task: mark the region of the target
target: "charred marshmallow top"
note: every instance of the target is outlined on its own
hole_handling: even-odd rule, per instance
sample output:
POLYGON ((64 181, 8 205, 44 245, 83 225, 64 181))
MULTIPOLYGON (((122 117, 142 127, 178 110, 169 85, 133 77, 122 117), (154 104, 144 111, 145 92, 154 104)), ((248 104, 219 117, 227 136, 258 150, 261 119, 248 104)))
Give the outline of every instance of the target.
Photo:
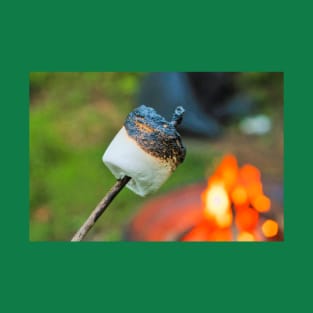
POLYGON ((129 136, 134 139, 143 150, 153 156, 161 160, 168 162, 171 166, 172 170, 175 170, 178 165, 184 161, 186 151, 179 134, 176 130, 174 123, 168 121, 158 114, 156 112, 153 108, 141 105, 129 114, 124 124, 126 130, 129 136))

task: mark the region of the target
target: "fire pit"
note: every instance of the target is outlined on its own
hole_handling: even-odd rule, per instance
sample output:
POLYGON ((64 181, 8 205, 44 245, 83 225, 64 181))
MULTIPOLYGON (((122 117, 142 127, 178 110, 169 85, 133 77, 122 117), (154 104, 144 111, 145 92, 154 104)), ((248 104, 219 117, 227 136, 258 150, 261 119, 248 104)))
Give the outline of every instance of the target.
POLYGON ((128 226, 125 235, 125 240, 136 241, 283 241, 283 193, 282 186, 265 180, 261 181, 261 172, 250 163, 239 167, 236 158, 232 155, 226 155, 211 177, 206 182, 194 184, 149 201, 142 207, 128 226))

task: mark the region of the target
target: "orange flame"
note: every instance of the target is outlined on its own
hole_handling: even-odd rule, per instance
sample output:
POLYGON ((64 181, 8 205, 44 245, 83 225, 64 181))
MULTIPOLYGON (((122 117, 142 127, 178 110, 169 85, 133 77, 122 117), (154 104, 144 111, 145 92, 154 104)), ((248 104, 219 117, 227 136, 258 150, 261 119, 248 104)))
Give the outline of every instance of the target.
POLYGON ((211 187, 206 189, 203 195, 205 205, 204 214, 207 218, 215 220, 216 224, 221 227, 227 227, 231 225, 232 221, 232 216, 230 206, 230 201, 226 190, 223 184, 213 184, 211 187))
POLYGON ((232 190, 231 194, 231 198, 235 206, 236 205, 241 206, 247 203, 248 201, 248 194, 246 189, 243 185, 239 184, 232 190))
POLYGON ((262 194, 260 195, 259 195, 253 199, 252 203, 255 209, 259 212, 267 212, 270 210, 271 204, 271 200, 266 196, 262 194))
POLYGON ((225 188, 229 191, 233 187, 237 180, 238 172, 238 165, 237 160, 234 155, 229 154, 225 156, 222 160, 220 164, 217 168, 215 172, 215 175, 219 177, 223 182, 225 186, 225 188))
POLYGON ((252 231, 257 227, 259 219, 259 214, 253 209, 249 207, 244 209, 243 209, 236 212, 236 215, 235 222, 238 229, 244 231, 252 231))

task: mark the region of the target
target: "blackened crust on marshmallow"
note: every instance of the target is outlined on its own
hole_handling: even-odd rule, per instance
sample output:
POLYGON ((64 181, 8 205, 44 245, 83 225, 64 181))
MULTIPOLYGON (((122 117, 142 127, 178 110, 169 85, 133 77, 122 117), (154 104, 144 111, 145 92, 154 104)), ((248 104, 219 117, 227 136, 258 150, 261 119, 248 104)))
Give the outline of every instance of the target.
POLYGON ((128 115, 124 124, 126 130, 129 136, 134 139, 143 150, 152 155, 171 164, 172 170, 174 170, 178 165, 184 161, 186 150, 181 140, 181 138, 174 125, 158 114, 153 108, 142 105, 135 109, 128 115))

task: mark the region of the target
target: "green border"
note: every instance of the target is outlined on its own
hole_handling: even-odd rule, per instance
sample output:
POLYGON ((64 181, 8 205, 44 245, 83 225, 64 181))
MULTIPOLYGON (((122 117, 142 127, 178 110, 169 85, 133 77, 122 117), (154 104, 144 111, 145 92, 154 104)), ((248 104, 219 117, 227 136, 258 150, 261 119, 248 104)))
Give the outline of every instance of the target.
POLYGON ((223 312, 239 310, 249 312, 280 311, 302 307, 310 312, 309 289, 301 285, 312 278, 311 235, 312 212, 310 202, 305 199, 311 194, 310 165, 313 157, 309 149, 311 139, 306 137, 310 133, 312 96, 307 94, 312 88, 310 34, 310 9, 298 3, 296 7, 284 2, 264 4, 230 2, 226 4, 212 5, 202 2, 189 4, 173 3, 162 6, 150 3, 106 5, 95 2, 84 5, 72 1, 61 5, 32 2, 1 5, 3 41, 2 50, 2 154, 2 248, 1 259, 2 295, 1 306, 9 308, 1 311, 18 312, 22 309, 34 312, 85 311, 138 311, 149 312, 205 310, 223 312), (185 243, 79 243, 30 243, 28 239, 28 153, 28 74, 32 71, 160 71, 165 70, 254 71, 285 71, 285 241, 277 243, 185 243))

